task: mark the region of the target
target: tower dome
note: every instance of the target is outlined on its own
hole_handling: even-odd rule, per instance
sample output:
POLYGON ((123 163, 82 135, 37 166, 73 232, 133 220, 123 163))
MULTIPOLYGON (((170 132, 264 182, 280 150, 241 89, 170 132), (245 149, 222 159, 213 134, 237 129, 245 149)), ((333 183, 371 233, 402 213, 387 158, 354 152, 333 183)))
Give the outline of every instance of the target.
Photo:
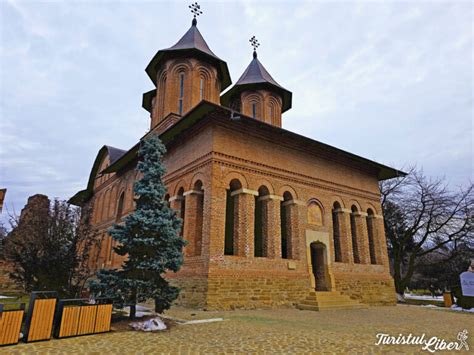
POLYGON ((292 93, 278 84, 268 72, 259 60, 257 56, 256 48, 259 45, 254 36, 250 41, 254 47, 252 60, 242 75, 233 87, 221 97, 222 104, 242 113, 243 114, 276 126, 281 127, 281 114, 291 108, 292 97, 292 93))
POLYGON ((159 50, 148 65, 145 70, 157 88, 143 94, 143 107, 151 114, 151 129, 162 123, 167 127, 189 111, 203 99, 218 104, 220 103, 220 93, 231 84, 230 74, 226 63, 212 52, 197 27, 196 12, 191 26, 178 42, 170 48, 159 50), (172 122, 163 123, 169 115, 173 117, 172 122))

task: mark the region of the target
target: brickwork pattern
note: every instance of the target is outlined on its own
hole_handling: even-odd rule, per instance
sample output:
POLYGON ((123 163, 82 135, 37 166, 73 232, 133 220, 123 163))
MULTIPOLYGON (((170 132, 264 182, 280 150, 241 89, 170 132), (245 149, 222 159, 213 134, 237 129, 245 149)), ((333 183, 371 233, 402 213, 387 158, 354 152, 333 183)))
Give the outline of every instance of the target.
MULTIPOLYGON (((373 175, 296 150, 281 147, 278 143, 265 141, 248 133, 236 131, 220 125, 208 125, 184 133, 180 140, 169 146, 165 161, 167 172, 165 180, 170 197, 176 197, 179 191, 190 192, 198 179, 203 183, 203 219, 199 220, 193 193, 184 195, 186 220, 184 234, 186 239, 190 241, 182 271, 168 276, 183 287, 179 303, 204 307, 263 307, 297 303, 300 296, 310 290, 311 271, 308 267, 306 239, 306 230, 313 230, 330 236, 327 258, 334 262, 334 245, 332 241, 332 206, 336 200, 341 204, 340 228, 343 262, 330 265, 336 288, 354 288, 353 295, 363 302, 388 304, 395 291, 390 281, 383 226, 377 181, 373 175), (269 256, 274 251, 274 257, 254 257, 254 237, 255 197, 263 184, 271 195, 281 199, 290 193, 292 200, 282 202, 286 209, 290 252, 287 259, 281 258, 277 239, 267 245, 269 256), (376 216, 374 232, 377 248, 382 257, 379 265, 353 264, 349 221, 350 207, 355 200, 361 211, 373 210, 376 216), (224 255, 224 244, 227 189, 234 178, 242 184, 242 190, 235 195, 235 241, 234 256, 224 255), (322 211, 321 225, 307 223, 307 203, 316 200, 322 211), (229 298, 228 292, 234 282, 237 286, 229 298), (201 240, 200 255, 197 250, 199 238, 201 240), (203 232, 197 237, 198 224, 203 232)), ((96 196, 103 196, 106 190, 114 191, 110 199, 110 205, 125 190, 124 216, 134 209, 131 188, 137 176, 132 167, 119 176, 113 175, 96 187, 96 196)), ((267 235, 278 236, 280 201, 276 198, 266 213, 269 228, 278 228, 267 235)), ((359 225, 361 241, 361 255, 369 255, 365 216, 361 217, 359 225)), ((114 222, 113 214, 107 213, 107 217, 95 225, 104 231, 114 222)), ((171 201, 172 208, 181 209, 175 199, 171 201)), ((119 267, 122 261, 115 258, 112 267, 119 267)), ((96 208, 117 209, 103 204, 96 208)))

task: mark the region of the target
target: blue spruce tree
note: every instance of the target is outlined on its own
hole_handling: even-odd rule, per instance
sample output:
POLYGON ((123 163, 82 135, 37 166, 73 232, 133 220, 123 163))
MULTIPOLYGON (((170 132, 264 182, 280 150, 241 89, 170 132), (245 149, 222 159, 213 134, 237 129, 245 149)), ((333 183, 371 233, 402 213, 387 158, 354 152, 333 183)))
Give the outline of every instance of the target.
POLYGON ((185 242, 179 233, 182 226, 182 222, 164 199, 166 188, 162 180, 166 170, 161 162, 166 149, 157 136, 152 136, 142 142, 139 152, 140 159, 137 168, 144 176, 134 184, 134 191, 136 196, 136 210, 124 218, 124 224, 114 224, 109 230, 109 234, 119 244, 113 249, 118 255, 127 256, 127 260, 122 264, 122 269, 102 269, 97 274, 97 280, 91 281, 91 291, 96 295, 114 298, 117 306, 121 308, 126 305, 130 305, 130 318, 135 318, 136 304, 151 299, 155 299, 155 310, 160 313, 169 308, 174 300, 178 297, 179 289, 170 285, 162 275, 168 271, 178 272, 183 262, 183 249, 185 242))

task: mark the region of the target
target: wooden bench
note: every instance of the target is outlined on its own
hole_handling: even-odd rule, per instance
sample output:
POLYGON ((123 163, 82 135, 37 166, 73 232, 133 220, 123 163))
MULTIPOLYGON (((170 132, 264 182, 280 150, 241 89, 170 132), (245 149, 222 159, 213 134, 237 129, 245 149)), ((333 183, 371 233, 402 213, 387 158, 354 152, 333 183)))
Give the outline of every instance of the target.
POLYGON ((12 302, 10 303, 0 304, 0 346, 10 345, 17 344, 19 340, 21 328, 22 323, 24 314, 25 307, 25 303, 12 302))

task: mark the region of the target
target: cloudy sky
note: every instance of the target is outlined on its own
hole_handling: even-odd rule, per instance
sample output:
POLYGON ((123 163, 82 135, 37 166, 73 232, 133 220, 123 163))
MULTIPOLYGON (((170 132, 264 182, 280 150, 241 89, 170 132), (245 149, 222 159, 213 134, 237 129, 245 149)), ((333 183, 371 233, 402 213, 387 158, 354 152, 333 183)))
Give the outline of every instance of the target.
MULTIPOLYGON (((276 80, 293 92, 293 108, 284 115, 284 128, 397 168, 416 163, 432 176, 444 176, 454 185, 461 185, 473 179, 473 6, 471 1, 382 1, 345 2, 335 1, 237 1, 201 2, 204 13, 199 19, 198 27, 213 51, 228 63, 234 83, 251 60, 250 36, 256 35, 260 42, 259 58, 276 80)), ((0 0, 1 47, 0 52, 0 187, 7 187, 6 206, 10 211, 21 209, 29 195, 43 193, 52 197, 67 198, 85 187, 91 166, 99 148, 105 144, 128 149, 149 129, 149 115, 141 107, 141 95, 153 86, 143 70, 157 50, 171 46, 185 33, 191 22, 187 1, 12 1, 0 0)))

